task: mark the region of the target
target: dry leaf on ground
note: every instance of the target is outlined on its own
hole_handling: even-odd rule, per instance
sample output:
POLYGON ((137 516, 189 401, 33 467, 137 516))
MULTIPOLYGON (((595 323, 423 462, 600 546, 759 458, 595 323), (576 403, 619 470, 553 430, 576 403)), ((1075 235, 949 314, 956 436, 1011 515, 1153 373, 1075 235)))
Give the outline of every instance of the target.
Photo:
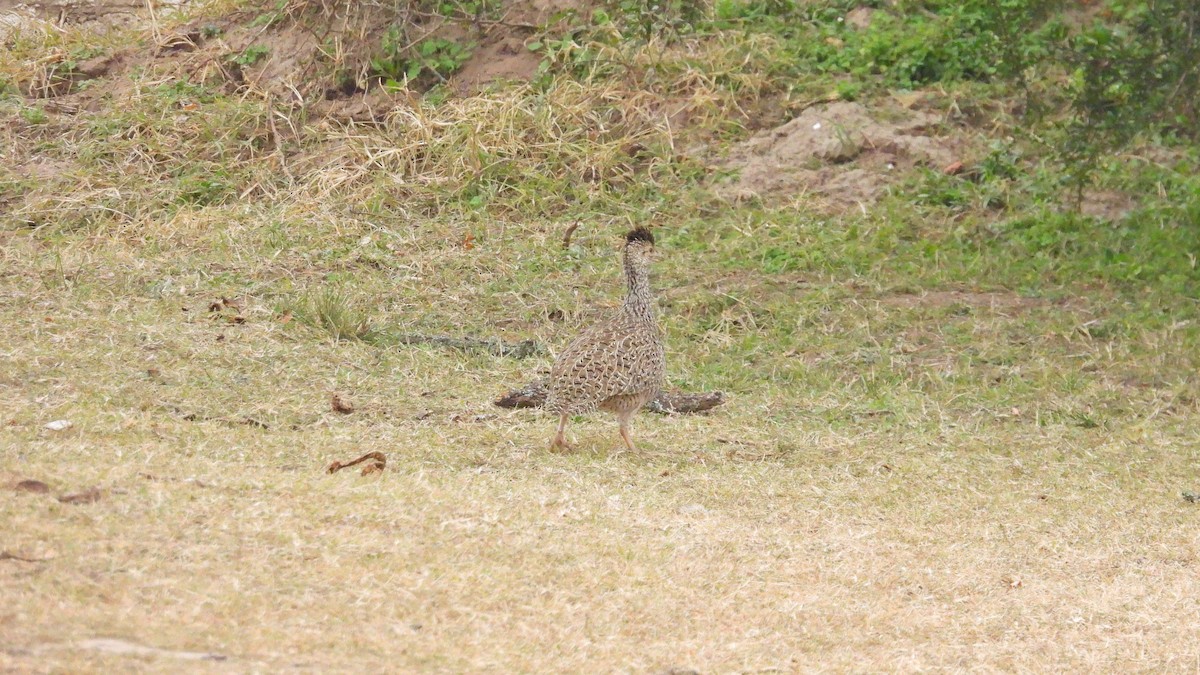
POLYGON ((332 474, 345 468, 359 464, 367 460, 374 460, 362 469, 362 475, 367 475, 378 472, 382 472, 386 466, 386 458, 384 454, 380 452, 370 452, 352 461, 345 463, 335 461, 328 467, 327 472, 332 474))
POLYGON ((340 397, 340 395, 335 393, 331 398, 331 405, 334 412, 341 414, 348 414, 353 413, 355 409, 352 404, 340 397))

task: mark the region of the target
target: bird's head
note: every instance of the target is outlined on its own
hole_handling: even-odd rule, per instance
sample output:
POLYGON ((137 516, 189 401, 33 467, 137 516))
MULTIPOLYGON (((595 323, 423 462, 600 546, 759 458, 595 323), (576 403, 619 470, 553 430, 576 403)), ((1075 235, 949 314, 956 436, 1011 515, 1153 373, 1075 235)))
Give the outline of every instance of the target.
POLYGON ((655 240, 651 231, 642 225, 625 234, 625 245, 626 255, 637 261, 648 263, 655 258, 655 240))

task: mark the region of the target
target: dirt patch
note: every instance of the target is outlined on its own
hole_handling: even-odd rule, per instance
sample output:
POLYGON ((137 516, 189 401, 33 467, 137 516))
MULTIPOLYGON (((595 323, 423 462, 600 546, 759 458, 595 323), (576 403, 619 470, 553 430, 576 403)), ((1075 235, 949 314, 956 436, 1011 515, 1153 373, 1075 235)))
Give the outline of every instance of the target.
POLYGON ((526 26, 539 25, 549 22, 554 22, 556 18, 570 13, 583 14, 602 4, 601 0, 508 0, 502 4, 500 23, 516 26, 523 24, 526 26))
POLYGON ((512 35, 502 35, 490 43, 477 48, 472 57, 452 79, 457 92, 467 94, 489 83, 499 80, 511 80, 526 81, 531 79, 536 73, 541 59, 528 49, 524 38, 512 35))
POLYGON ((879 10, 864 6, 860 6, 847 13, 845 17, 845 22, 856 29, 861 30, 865 30, 869 28, 873 20, 875 13, 879 10))
POLYGON ((843 208, 869 204, 878 198, 899 173, 916 165, 941 169, 955 160, 955 153, 947 142, 932 135, 932 130, 942 121, 938 115, 897 106, 883 106, 870 111, 860 103, 837 101, 811 107, 781 126, 761 132, 735 147, 721 166, 741 172, 737 180, 719 189, 724 196, 740 200, 754 198, 792 199, 812 195, 833 206, 843 208))
POLYGON ((1089 190, 1084 192, 1084 197, 1080 205, 1080 211, 1083 215, 1111 222, 1122 220, 1137 208, 1137 202, 1131 195, 1115 191, 1095 190, 1089 190))
POLYGON ((41 21, 32 9, 23 5, 15 6, 7 2, 0 2, 0 39, 5 39, 13 32, 37 23, 41 21))
POLYGON ((242 8, 176 25, 167 20, 181 0, 159 6, 152 15, 141 0, 61 0, 24 4, 0 0, 0 32, 36 23, 103 29, 108 26, 146 26, 149 34, 143 48, 98 56, 74 65, 64 51, 60 64, 38 64, 42 73, 23 85, 30 96, 56 99, 65 110, 91 108, 91 101, 113 87, 81 89, 79 82, 102 78, 117 79, 134 70, 238 92, 259 92, 300 105, 312 104, 318 114, 334 114, 354 119, 380 119, 409 93, 389 91, 376 63, 390 63, 391 71, 406 72, 423 40, 442 40, 472 47, 469 55, 451 76, 425 71, 419 82, 409 83, 417 93, 441 83, 463 96, 475 93, 497 80, 528 80, 536 75, 541 58, 526 47, 531 37, 572 13, 586 13, 594 3, 587 0, 509 0, 486 15, 472 16, 427 12, 415 6, 385 6, 375 3, 293 3, 242 8))
POLYGON ((177 8, 185 3, 181 0, 158 0, 153 15, 144 0, 50 0, 23 2, 11 0, 0 0, 0 38, 13 29, 41 23, 57 26, 83 26, 98 32, 138 25, 177 8))

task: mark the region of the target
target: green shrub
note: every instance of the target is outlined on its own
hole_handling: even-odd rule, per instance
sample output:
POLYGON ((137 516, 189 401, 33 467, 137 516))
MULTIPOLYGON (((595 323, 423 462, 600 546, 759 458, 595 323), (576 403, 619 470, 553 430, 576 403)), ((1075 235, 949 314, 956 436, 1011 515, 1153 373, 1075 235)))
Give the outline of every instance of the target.
POLYGON ((251 45, 236 55, 232 55, 228 58, 231 62, 243 67, 249 67, 255 65, 269 54, 269 48, 263 45, 251 45))
POLYGON ((1200 139, 1200 120, 1198 116, 1200 92, 1200 5, 1191 0, 1155 0, 1151 2, 1117 2, 1112 18, 1095 22, 1065 42, 1062 59, 1072 70, 1067 87, 1071 116, 1067 123, 1060 154, 1070 169, 1078 202, 1102 159, 1140 135, 1157 132, 1193 141, 1200 139))
POLYGON ((382 37, 379 53, 370 60, 371 74, 387 86, 393 88, 402 88, 406 85, 421 89, 427 89, 439 83, 443 83, 469 59, 475 47, 473 43, 460 43, 437 37, 428 38, 414 45, 408 46, 402 30, 392 26, 382 37))

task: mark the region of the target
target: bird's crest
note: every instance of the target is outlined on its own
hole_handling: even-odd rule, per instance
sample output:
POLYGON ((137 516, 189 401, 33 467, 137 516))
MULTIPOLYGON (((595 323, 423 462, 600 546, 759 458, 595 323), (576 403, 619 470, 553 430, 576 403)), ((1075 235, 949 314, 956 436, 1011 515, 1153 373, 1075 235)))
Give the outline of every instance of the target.
POLYGON ((636 241, 646 242, 652 245, 655 243, 654 237, 650 230, 643 226, 639 226, 626 234, 625 239, 627 243, 632 243, 636 241))

